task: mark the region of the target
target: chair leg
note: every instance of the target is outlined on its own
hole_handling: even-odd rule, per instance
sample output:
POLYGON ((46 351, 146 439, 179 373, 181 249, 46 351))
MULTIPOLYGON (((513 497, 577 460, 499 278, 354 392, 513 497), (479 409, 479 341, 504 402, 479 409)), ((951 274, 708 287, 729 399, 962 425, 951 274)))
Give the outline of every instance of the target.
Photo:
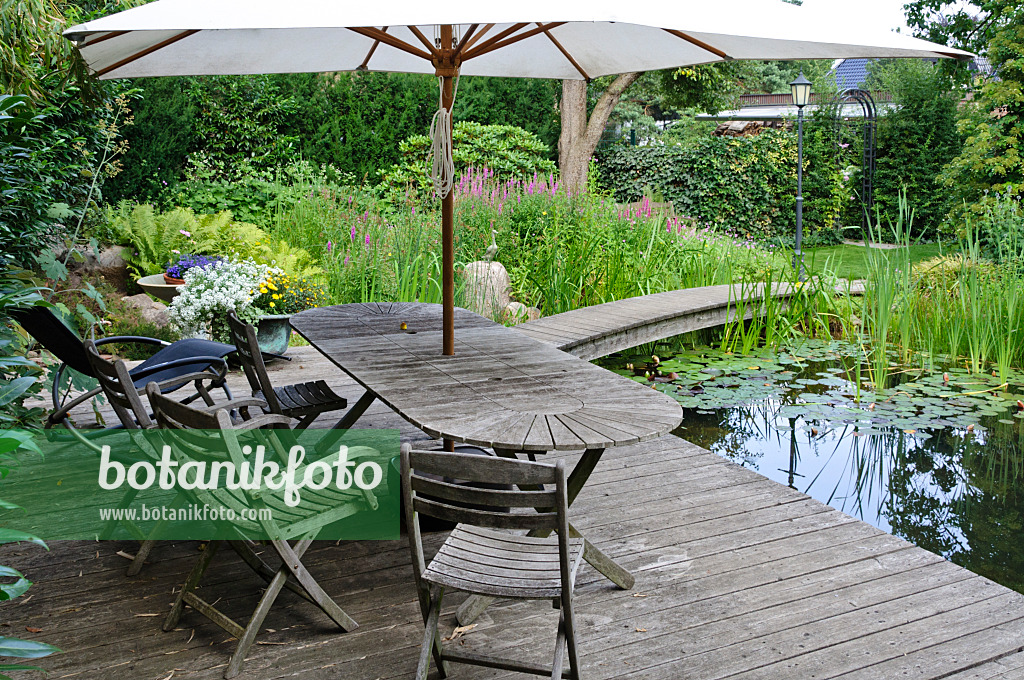
POLYGON ((265 619, 285 584, 289 573, 283 567, 271 580, 252 615, 240 638, 223 677, 232 678, 239 674, 248 652, 252 645, 265 619))
POLYGON ((175 628, 183 612, 185 594, 195 590, 217 551, 220 545, 220 541, 211 541, 207 545, 205 550, 198 560, 179 592, 170 612, 164 621, 163 630, 170 631, 175 628))
POLYGON ((560 614, 556 637, 554 656, 551 676, 552 680, 560 680, 564 661, 566 636, 565 629, 565 613, 563 609, 560 614))
MULTIPOLYGON (((273 579, 278 570, 271 567, 257 554, 247 542, 242 540, 233 540, 228 542, 240 558, 248 564, 253 571, 268 583, 273 579)), ((285 585, 289 590, 312 604, 317 604, 303 588, 301 584, 288 580, 285 585)))
POLYGON ((313 538, 305 538, 296 543, 294 548, 281 538, 271 542, 283 561, 282 571, 285 569, 293 575, 317 606, 333 620, 344 632, 349 632, 357 628, 358 624, 341 609, 327 593, 323 590, 301 562, 301 557, 312 542, 313 538))
POLYGON ((294 429, 299 430, 307 429, 315 420, 319 415, 319 413, 314 413, 306 416, 302 417, 296 425, 294 429))
POLYGON ((154 539, 147 539, 141 543, 139 548, 131 562, 127 570, 126 575, 130 577, 136 576, 140 572, 157 541, 154 539))
POLYGON ((425 629, 416 676, 416 680, 425 680, 429 671, 429 663, 432 656, 440 677, 445 679, 448 675, 447 663, 442 659, 440 642, 437 629, 444 591, 444 588, 438 588, 432 593, 428 612, 425 618, 425 629))
POLYGON ((562 617, 564 620, 565 637, 567 645, 568 655, 570 670, 570 676, 572 680, 579 680, 579 662, 575 631, 574 611, 572 599, 571 595, 564 597, 565 603, 562 610, 562 617))

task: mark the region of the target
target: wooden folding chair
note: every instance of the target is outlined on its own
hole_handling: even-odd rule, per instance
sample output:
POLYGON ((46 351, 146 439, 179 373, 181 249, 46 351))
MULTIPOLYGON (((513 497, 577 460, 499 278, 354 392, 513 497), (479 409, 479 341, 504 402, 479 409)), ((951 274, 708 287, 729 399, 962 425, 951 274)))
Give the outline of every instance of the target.
MULTIPOLYGON (((239 640, 224 675, 226 679, 240 674, 244 660, 275 600, 283 588, 287 588, 318 607, 344 631, 350 631, 359 626, 326 593, 302 564, 301 558, 323 527, 366 509, 375 509, 375 503, 369 503, 361 490, 342 490, 330 486, 318 491, 303 489, 301 506, 290 507, 284 502, 283 491, 263 490, 256 492, 222 489, 188 491, 194 501, 214 508, 223 507, 233 510, 239 518, 252 509, 270 509, 273 518, 239 519, 222 526, 232 536, 226 543, 268 584, 247 624, 242 626, 200 597, 195 591, 223 540, 211 541, 184 583, 163 626, 164 631, 175 629, 186 604, 198 611, 239 640), (270 544, 281 560, 281 567, 271 568, 252 548, 252 540, 265 540, 268 535, 270 544)), ((243 460, 242 448, 235 435, 240 431, 262 428, 288 428, 293 420, 277 414, 260 415, 239 424, 233 424, 227 410, 205 411, 192 408, 161 395, 156 384, 149 384, 147 391, 157 424, 168 433, 168 440, 182 465, 190 460, 209 459, 210 451, 225 450, 239 470, 243 460), (212 430, 217 430, 217 441, 211 441, 212 430)), ((273 432, 268 432, 267 442, 274 446, 273 432)))
POLYGON ((569 538, 566 478, 562 461, 551 464, 441 452, 415 451, 406 443, 401 450, 402 488, 414 573, 425 629, 416 676, 417 680, 426 678, 432 656, 442 678, 448 676, 447 661, 560 678, 580 678, 572 597, 576 573, 583 554, 583 540, 569 538), (469 653, 441 643, 437 627, 445 587, 475 594, 516 599, 549 599, 560 609, 553 665, 549 667, 520 660, 469 653), (419 523, 421 514, 458 523, 430 563, 425 563, 419 523), (468 481, 515 485, 519 490, 498 490, 474 488, 436 480, 436 475, 468 481), (526 530, 543 535, 555 530, 556 536, 515 535, 507 530, 526 530), (566 648, 569 661, 569 669, 562 669, 566 648))
MULTIPOLYGON (((94 341, 88 339, 84 344, 86 358, 99 386, 119 420, 122 427, 128 430, 148 430, 156 427, 137 390, 129 370, 123 361, 110 362, 102 357, 94 341)), ((164 392, 173 391, 185 383, 194 382, 195 391, 191 398, 201 397, 207 406, 215 405, 206 383, 217 384, 218 375, 207 370, 183 374, 159 384, 164 392)), ((159 524, 147 537, 135 523, 121 522, 133 537, 140 541, 140 547, 126 571, 129 576, 137 575, 155 545, 154 537, 159 531, 159 524)), ((221 407, 240 409, 248 416, 248 407, 265 406, 264 402, 252 398, 222 402, 221 407)), ((135 443, 143 454, 153 459, 159 458, 156 452, 145 438, 136 438, 135 443)), ((129 489, 122 499, 119 507, 129 507, 139 493, 137 489, 129 489)), ((110 520, 100 535, 100 539, 108 539, 117 527, 118 520, 110 520)))
POLYGON ((258 342, 255 327, 240 320, 232 309, 228 314, 228 323, 231 339, 237 350, 237 355, 252 390, 253 396, 265 400, 271 412, 299 420, 298 429, 305 429, 321 414, 347 408, 347 401, 338 395, 322 380, 274 387, 270 380, 258 342))

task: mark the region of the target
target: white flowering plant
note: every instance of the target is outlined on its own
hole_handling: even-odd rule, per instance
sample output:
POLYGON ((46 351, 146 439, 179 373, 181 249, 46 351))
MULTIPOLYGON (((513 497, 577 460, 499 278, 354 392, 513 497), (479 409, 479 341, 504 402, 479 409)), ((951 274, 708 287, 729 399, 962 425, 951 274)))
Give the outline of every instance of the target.
POLYGON ((285 275, 282 270, 247 259, 227 258, 209 267, 189 269, 184 276, 184 286, 172 302, 169 311, 171 320, 184 335, 207 335, 212 339, 224 342, 229 340, 226 318, 227 312, 233 309, 243 321, 254 323, 269 312, 256 303, 266 282, 273 277, 285 275))

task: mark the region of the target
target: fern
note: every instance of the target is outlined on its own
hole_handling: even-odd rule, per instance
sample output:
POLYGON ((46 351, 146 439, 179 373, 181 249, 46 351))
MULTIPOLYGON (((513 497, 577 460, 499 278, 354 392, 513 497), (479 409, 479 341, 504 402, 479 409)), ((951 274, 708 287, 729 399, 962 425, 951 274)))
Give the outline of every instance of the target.
MULTIPOLYGON (((150 204, 132 204, 124 201, 108 211, 106 216, 112 233, 116 235, 120 245, 126 246, 129 250, 125 258, 130 269, 139 276, 161 273, 177 253, 216 255, 235 255, 245 258, 267 259, 268 235, 253 224, 234 221, 229 211, 208 215, 195 215, 189 208, 177 208, 158 215, 150 204)), ((309 266, 298 257, 293 266, 309 266)), ((301 251, 308 261, 308 253, 301 251)))

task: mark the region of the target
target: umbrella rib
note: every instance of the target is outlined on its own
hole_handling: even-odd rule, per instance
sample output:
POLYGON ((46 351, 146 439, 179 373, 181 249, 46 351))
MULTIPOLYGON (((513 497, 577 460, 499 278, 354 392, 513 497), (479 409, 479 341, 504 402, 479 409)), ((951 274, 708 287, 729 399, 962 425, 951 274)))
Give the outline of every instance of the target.
POLYGON ((484 42, 474 50, 470 50, 464 55, 463 59, 469 59, 477 55, 479 51, 490 47, 491 45, 500 41, 506 37, 529 25, 528 23, 518 23, 513 25, 497 34, 484 42))
POLYGON ((545 29, 543 32, 548 38, 565 57, 571 64, 583 77, 583 79, 589 82, 591 79, 584 69, 580 65, 572 56, 551 33, 548 29, 537 22, 537 26, 545 29))
POLYGON ((452 57, 454 59, 458 59, 466 45, 478 28, 480 24, 472 24, 466 34, 462 38, 454 50, 452 57))
POLYGON ((78 45, 79 49, 86 47, 90 47, 106 40, 126 34, 129 31, 111 31, 91 41, 82 43, 78 45))
POLYGON ((480 31, 471 37, 467 36, 464 40, 465 44, 460 46, 459 55, 468 50, 487 34, 496 24, 491 23, 486 25, 480 31))
POLYGON ((437 49, 419 29, 414 25, 408 25, 407 27, 422 43, 433 57, 438 57, 439 53, 437 49))
POLYGON ((670 34, 714 54, 719 57, 726 60, 733 60, 733 57, 722 51, 681 31, 673 29, 662 29, 670 34))
POLYGON ((554 22, 546 24, 538 24, 538 27, 512 36, 506 40, 500 40, 509 33, 521 29, 529 24, 517 24, 512 28, 496 36, 468 53, 463 59, 464 61, 510 45, 520 41, 534 36, 567 23, 565 22, 554 22))
MULTIPOLYGON (((367 70, 369 62, 380 43, 380 40, 375 40, 363 61, 357 69, 358 70, 367 70)), ((386 33, 389 27, 385 25, 382 29, 383 32, 386 33)))
POLYGON ((421 58, 428 60, 432 60, 432 55, 409 44, 389 34, 383 32, 376 28, 356 27, 347 27, 349 30, 364 36, 378 41, 387 45, 421 58))
POLYGON ((100 77, 163 48, 199 32, 199 29, 192 29, 178 34, 142 50, 128 57, 95 72, 95 76, 100 77))

